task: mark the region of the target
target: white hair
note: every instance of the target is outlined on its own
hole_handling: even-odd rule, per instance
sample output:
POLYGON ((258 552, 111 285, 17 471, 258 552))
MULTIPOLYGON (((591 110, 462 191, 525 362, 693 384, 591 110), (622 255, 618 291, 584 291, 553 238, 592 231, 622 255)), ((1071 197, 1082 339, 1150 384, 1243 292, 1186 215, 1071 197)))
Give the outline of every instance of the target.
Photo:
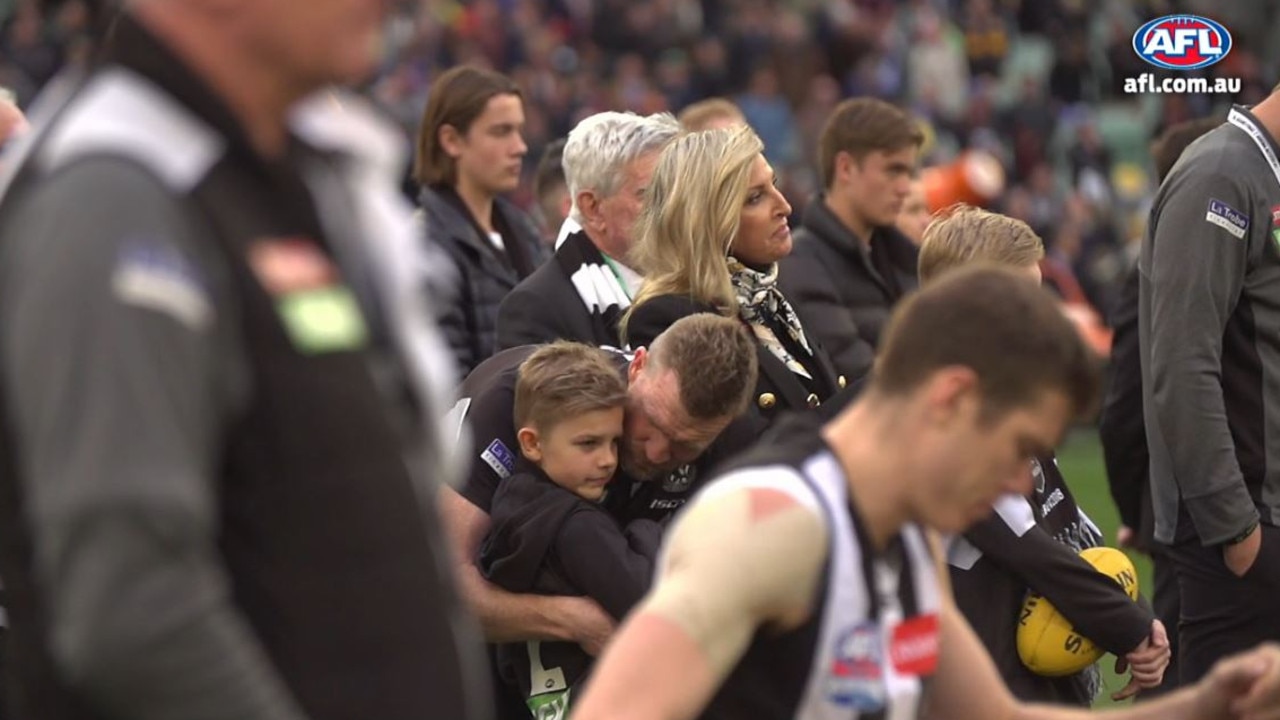
POLYGON ((671 113, 657 113, 643 117, 631 112, 609 112, 593 114, 579 122, 569 134, 562 155, 562 165, 567 186, 574 203, 570 213, 571 218, 581 223, 582 219, 576 201, 579 192, 589 190, 604 198, 613 197, 622 181, 621 171, 630 162, 652 151, 660 151, 681 132, 681 126, 671 113))

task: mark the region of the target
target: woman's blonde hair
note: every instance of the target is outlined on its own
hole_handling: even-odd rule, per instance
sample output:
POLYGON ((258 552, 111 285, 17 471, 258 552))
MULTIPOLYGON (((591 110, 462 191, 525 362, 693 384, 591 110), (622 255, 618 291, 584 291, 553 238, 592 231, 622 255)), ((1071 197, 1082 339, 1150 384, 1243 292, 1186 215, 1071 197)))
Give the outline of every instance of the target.
POLYGON ((664 149, 647 189, 644 204, 632 231, 635 243, 628 257, 646 279, 621 324, 623 336, 632 312, 648 300, 665 295, 682 295, 713 306, 726 316, 736 316, 737 307, 727 262, 731 244, 738 233, 742 209, 748 192, 752 164, 763 149, 763 143, 750 127, 739 127, 690 133, 680 137, 664 149))

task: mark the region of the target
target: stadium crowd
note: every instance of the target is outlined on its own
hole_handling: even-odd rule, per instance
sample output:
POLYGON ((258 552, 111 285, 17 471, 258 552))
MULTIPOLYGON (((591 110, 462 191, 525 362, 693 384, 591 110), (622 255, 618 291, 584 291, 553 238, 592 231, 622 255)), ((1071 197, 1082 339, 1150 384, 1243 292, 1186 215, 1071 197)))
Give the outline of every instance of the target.
POLYGON ((120 4, 11 0, 0 35, 7 178, 0 204, 0 570, 4 586, 6 703, 22 720, 174 717, 551 719, 883 716, 1069 718, 1100 695, 1097 659, 1110 651, 1130 681, 1112 697, 1144 701, 1116 717, 1280 719, 1280 634, 1269 602, 1280 583, 1280 508, 1265 429, 1280 347, 1270 336, 1280 225, 1280 49, 1265 41, 1280 22, 1273 5, 1109 0, 491 0, 366 2, 142 0, 120 4), (1150 71, 1132 49, 1133 30, 1149 17, 1207 11, 1236 32, 1233 52, 1206 74, 1243 80, 1234 96, 1126 95, 1125 79, 1150 71), (1133 569, 1076 502, 1053 452, 1072 422, 1095 419, 1101 395, 1111 481, 1125 474, 1124 542, 1157 557, 1155 603, 1137 602, 1133 569), (30 131, 20 114, 66 70, 89 70, 30 131), (936 184, 974 157, 990 158, 998 180, 982 190, 936 184))
MULTIPOLYGON (((1094 307, 1108 308, 1124 269, 1132 260, 1154 183, 1146 144, 1171 124, 1224 112, 1228 103, 1252 104, 1265 96, 1280 64, 1280 52, 1263 39, 1280 29, 1280 14, 1273 3, 1216 4, 1194 0, 843 0, 834 3, 817 0, 472 0, 397 0, 382 67, 368 91, 413 136, 434 79, 456 63, 490 67, 509 75, 524 92, 529 159, 513 197, 522 207, 533 207, 532 175, 542 150, 587 115, 604 110, 675 111, 699 99, 720 96, 734 100, 761 137, 797 215, 818 186, 815 142, 824 119, 843 96, 877 96, 905 106, 930 129, 921 164, 946 164, 967 148, 987 148, 1002 160, 1009 180, 994 206, 1026 221, 1044 238, 1052 266, 1070 269, 1094 307), (1242 79, 1242 91, 1234 97, 1191 96, 1135 97, 1122 93, 1123 78, 1154 70, 1133 54, 1130 40, 1139 18, 1205 11, 1230 27, 1237 43, 1230 57, 1207 72, 1242 79)), ((65 2, 48 18, 36 10, 37 0, 11 0, 0 48, 0 80, 24 106, 64 62, 84 54, 87 16, 83 0, 65 2)))

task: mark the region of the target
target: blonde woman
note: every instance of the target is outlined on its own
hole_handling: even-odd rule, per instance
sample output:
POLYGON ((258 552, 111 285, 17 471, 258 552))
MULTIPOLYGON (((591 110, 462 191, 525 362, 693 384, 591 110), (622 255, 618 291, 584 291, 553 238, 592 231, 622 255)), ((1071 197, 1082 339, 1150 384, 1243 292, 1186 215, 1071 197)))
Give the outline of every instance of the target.
POLYGON ((826 353, 805 331, 802 321, 777 286, 778 261, 791 251, 791 236, 787 221, 792 209, 775 185, 774 172, 762 154, 763 144, 750 128, 743 126, 684 135, 664 150, 648 188, 645 204, 635 227, 636 244, 631 255, 646 278, 622 326, 623 340, 633 347, 644 346, 678 318, 704 311, 739 318, 753 333, 758 345, 760 370, 754 403, 767 422, 784 410, 814 409, 845 386, 845 379, 836 376, 826 353))

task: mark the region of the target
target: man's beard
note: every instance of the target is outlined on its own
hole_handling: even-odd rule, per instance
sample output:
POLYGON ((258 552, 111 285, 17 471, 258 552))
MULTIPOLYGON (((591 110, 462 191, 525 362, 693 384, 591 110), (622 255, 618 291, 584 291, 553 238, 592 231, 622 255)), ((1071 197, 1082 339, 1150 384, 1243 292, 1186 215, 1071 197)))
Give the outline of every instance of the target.
POLYGON ((644 482, 656 479, 664 470, 649 463, 643 459, 627 452, 620 462, 622 471, 633 480, 644 482))

